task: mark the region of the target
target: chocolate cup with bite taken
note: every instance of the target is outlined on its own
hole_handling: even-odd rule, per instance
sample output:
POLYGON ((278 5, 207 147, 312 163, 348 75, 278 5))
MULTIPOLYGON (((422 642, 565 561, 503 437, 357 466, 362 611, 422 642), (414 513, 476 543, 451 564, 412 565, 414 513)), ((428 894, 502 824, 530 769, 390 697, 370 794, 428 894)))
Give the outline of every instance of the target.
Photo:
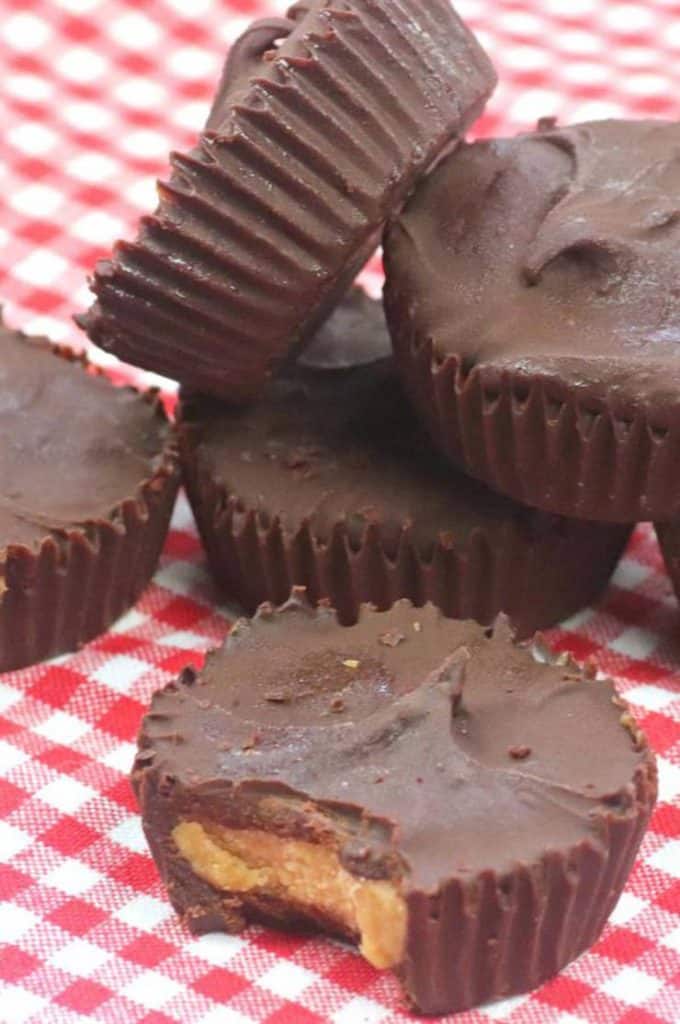
POLYGON ((286 928, 313 927, 356 943, 370 964, 396 972, 410 1005, 426 1014, 450 1013, 530 990, 552 976, 596 941, 625 884, 656 798, 655 760, 611 684, 563 659, 538 662, 528 649, 515 645, 504 621, 491 628, 445 618, 431 605, 417 610, 404 600, 385 614, 363 607, 356 626, 344 629, 327 607, 314 610, 298 594, 279 611, 264 605, 255 619, 237 622, 225 646, 209 655, 202 673, 189 670, 155 697, 143 723, 132 777, 150 847, 173 905, 192 931, 239 931, 251 920, 286 928))

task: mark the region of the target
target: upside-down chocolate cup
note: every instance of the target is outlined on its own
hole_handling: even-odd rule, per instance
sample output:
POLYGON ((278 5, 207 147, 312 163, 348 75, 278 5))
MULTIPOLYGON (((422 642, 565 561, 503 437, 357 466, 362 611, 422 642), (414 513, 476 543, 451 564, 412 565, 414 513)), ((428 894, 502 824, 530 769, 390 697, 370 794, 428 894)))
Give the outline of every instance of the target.
POLYGON ((256 23, 237 44, 227 66, 207 128, 194 151, 173 155, 171 180, 159 185, 159 205, 154 215, 143 219, 135 242, 117 244, 112 260, 99 263, 92 286, 98 301, 79 321, 94 342, 130 362, 180 380, 195 389, 237 402, 259 394, 269 373, 296 347, 301 348, 342 295, 379 243, 385 220, 399 209, 423 174, 480 113, 496 81, 488 58, 446 0, 314 0, 292 7, 287 18, 256 23))
POLYGON ((469 473, 517 501, 563 515, 606 521, 672 520, 680 516, 680 350, 677 341, 680 330, 680 196, 680 125, 656 121, 627 122, 605 121, 560 129, 549 123, 515 139, 487 140, 462 146, 435 170, 387 233, 385 242, 386 284, 385 305, 400 368, 410 394, 440 448, 469 473))
POLYGON ((357 943, 368 962, 397 973, 409 1003, 424 1014, 450 1013, 529 990, 547 980, 596 941, 625 884, 657 795, 654 758, 612 685, 564 658, 538 663, 529 650, 514 645, 505 623, 486 630, 478 624, 444 619, 431 605, 419 610, 402 601, 386 614, 363 608, 357 625, 344 630, 328 608, 314 611, 297 596, 278 612, 265 605, 254 620, 240 620, 224 647, 210 655, 200 675, 190 669, 155 697, 142 725, 132 778, 150 847, 172 903, 192 932, 239 931, 251 920, 288 928, 312 926, 357 943))
POLYGON ((4 439, 0 454, 0 672, 16 669, 77 648, 102 632, 133 604, 153 575, 164 542, 180 476, 175 436, 155 395, 113 386, 69 351, 0 327, 0 430, 4 439))
POLYGON ((500 611, 507 613, 522 638, 564 619, 595 599, 606 585, 630 533, 630 527, 568 520, 522 507, 457 472, 437 453, 403 394, 394 369, 381 305, 368 299, 357 289, 339 306, 296 367, 270 385, 263 401, 250 409, 231 408, 211 399, 183 395, 179 412, 179 433, 185 483, 214 575, 224 594, 251 615, 263 601, 282 604, 294 585, 304 585, 312 599, 329 598, 345 625, 355 622, 360 603, 369 602, 384 610, 404 596, 419 605, 431 600, 449 616, 490 623, 500 611))

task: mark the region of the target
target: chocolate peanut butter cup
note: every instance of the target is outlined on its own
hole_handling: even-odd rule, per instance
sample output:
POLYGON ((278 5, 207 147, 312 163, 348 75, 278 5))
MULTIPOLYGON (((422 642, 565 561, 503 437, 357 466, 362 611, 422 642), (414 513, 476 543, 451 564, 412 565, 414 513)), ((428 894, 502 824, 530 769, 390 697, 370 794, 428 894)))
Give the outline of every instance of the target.
POLYGON ((19 668, 77 647, 101 633, 136 600, 154 572, 166 534, 179 482, 179 463, 173 431, 154 395, 141 395, 130 388, 117 388, 66 350, 0 327, 0 524, 0 672, 19 668))
POLYGON ((296 366, 268 385, 264 399, 256 406, 243 410, 201 397, 183 396, 180 408, 180 444, 186 485, 214 576, 223 592, 251 615, 264 600, 282 604, 294 585, 305 585, 312 600, 328 597, 346 625, 355 621, 362 601, 384 609, 403 596, 420 605, 430 600, 451 617, 491 622, 499 611, 507 612, 521 637, 554 624, 594 600, 607 583, 630 534, 629 526, 572 521, 520 506, 458 472, 435 449, 404 396, 392 362, 382 306, 356 289, 343 301, 296 366))
POLYGON ((170 181, 159 184, 159 205, 154 215, 143 219, 136 241, 118 244, 111 260, 99 263, 92 285, 97 301, 80 322, 97 344, 128 361, 173 377, 202 391, 236 402, 259 394, 269 373, 295 348, 301 348, 337 302, 380 241, 384 223, 407 199, 419 179, 479 114, 495 83, 494 71, 481 48, 446 0, 316 0, 291 7, 288 18, 256 23, 233 49, 205 132, 192 152, 173 155, 170 181))
POLYGON ((565 515, 613 521, 671 520, 680 516, 680 265, 680 124, 660 121, 603 121, 563 128, 541 123, 538 132, 462 146, 430 176, 386 235, 386 307, 398 359, 411 394, 440 447, 472 475, 521 502, 565 515))
POLYGON ((531 989, 559 971, 597 939, 627 880, 657 794, 654 757, 611 684, 563 659, 539 664, 528 649, 516 646, 503 620, 492 629, 442 617, 430 604, 419 611, 402 601, 386 614, 363 608, 358 625, 342 629, 330 609, 314 611, 297 596, 277 612, 265 605, 253 621, 240 620, 223 648, 210 654, 200 675, 188 668, 177 682, 156 694, 141 729, 133 779, 147 839, 173 905, 193 932, 241 930, 251 919, 285 927, 311 926, 354 941, 373 966, 395 970, 411 1005, 426 1014, 448 1013, 531 989))

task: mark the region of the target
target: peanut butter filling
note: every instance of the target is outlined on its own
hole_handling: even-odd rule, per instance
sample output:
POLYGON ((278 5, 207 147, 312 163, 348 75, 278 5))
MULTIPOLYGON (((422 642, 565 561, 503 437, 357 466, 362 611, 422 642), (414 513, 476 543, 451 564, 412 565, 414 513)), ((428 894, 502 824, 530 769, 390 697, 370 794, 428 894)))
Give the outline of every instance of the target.
POLYGON ((375 968, 384 969, 396 966, 402 958, 406 934, 406 902, 393 881, 361 879, 349 873, 342 865, 334 849, 303 841, 282 838, 262 830, 234 829, 186 821, 177 825, 172 834, 177 847, 197 875, 215 887, 230 893, 256 893, 283 901, 298 911, 314 911, 338 922, 342 930, 359 935, 361 953, 375 968))

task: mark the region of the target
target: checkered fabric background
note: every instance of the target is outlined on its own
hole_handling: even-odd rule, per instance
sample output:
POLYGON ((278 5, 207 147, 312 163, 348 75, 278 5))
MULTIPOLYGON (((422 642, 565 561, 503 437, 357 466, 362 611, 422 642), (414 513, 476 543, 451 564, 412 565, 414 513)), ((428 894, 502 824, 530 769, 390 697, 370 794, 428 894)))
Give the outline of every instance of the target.
MULTIPOLYGON (((216 606, 187 504, 181 498, 160 568, 145 597, 112 630, 80 653, 0 678, 0 1021, 69 1024, 93 1020, 121 1024, 393 1024, 412 1019, 402 1009, 396 984, 339 944, 252 930, 244 936, 191 939, 174 918, 147 853, 127 778, 138 722, 151 693, 226 635, 229 614, 216 606)), ((169 148, 189 145, 202 122, 225 50, 251 17, 282 9, 286 4, 238 0, 0 0, 0 274, 7 321, 73 345, 84 344, 69 318, 88 303, 86 275, 116 237, 131 234, 137 215, 153 207, 153 178, 164 169, 169 148)), ((593 655, 631 701, 660 758, 661 799, 630 882, 599 944, 541 991, 461 1018, 469 1022, 671 1024, 680 1021, 680 616, 650 528, 641 526, 601 605, 578 616, 552 634, 555 645, 583 659, 593 655)), ((459 5, 494 57, 503 81, 478 131, 484 134, 527 128, 541 114, 572 120, 615 115, 680 117, 680 0, 622 3, 605 0, 460 0, 459 5)), ((100 355, 116 379, 144 379, 100 355)))

